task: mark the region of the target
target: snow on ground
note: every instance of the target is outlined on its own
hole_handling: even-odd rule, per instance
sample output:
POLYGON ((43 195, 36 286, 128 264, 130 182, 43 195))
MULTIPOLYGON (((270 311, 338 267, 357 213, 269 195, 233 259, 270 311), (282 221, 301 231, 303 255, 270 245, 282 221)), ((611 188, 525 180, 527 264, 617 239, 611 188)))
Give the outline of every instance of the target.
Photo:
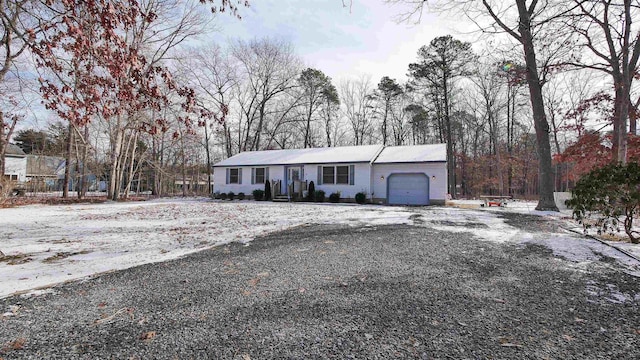
POLYGON ((476 208, 484 210, 482 211, 495 212, 512 212, 536 215, 544 216, 563 217, 571 217, 572 212, 569 210, 561 210, 560 212, 542 211, 535 210, 538 201, 514 200, 507 200, 504 207, 493 206, 489 207, 481 207, 483 200, 460 200, 459 199, 446 201, 451 205, 468 208, 476 208))
POLYGON ((502 242, 512 241, 518 235, 523 236, 522 232, 518 229, 505 223, 496 213, 489 211, 466 211, 451 207, 443 208, 417 208, 416 209, 425 225, 439 230, 455 232, 471 232, 475 237, 485 241, 502 242))
MULTIPOLYGON (((572 220, 572 210, 563 209, 559 212, 539 211, 534 209, 538 203, 534 201, 510 200, 505 207, 479 207, 484 202, 481 200, 453 200, 449 201, 450 205, 466 208, 475 208, 480 209, 484 212, 497 214, 501 212, 511 212, 552 217, 565 221, 565 228, 579 234, 585 233, 583 229, 577 222, 572 220)), ((543 239, 536 242, 552 249, 556 255, 562 256, 573 261, 578 261, 589 260, 590 256, 585 255, 594 251, 605 256, 617 258, 616 253, 620 255, 621 261, 626 263, 630 257, 624 255, 614 249, 606 250, 607 246, 595 240, 591 240, 584 242, 583 238, 567 240, 567 235, 558 235, 558 237, 553 239, 543 239), (578 245, 575 241, 588 247, 588 249, 578 245)), ((605 243, 611 246, 625 251, 640 259, 640 245, 621 241, 605 241, 605 243)), ((594 228, 586 233, 595 237, 598 233, 594 228)), ((594 255, 591 260, 599 258, 601 256, 594 255)), ((623 234, 621 239, 626 239, 623 234)))
MULTIPOLYGON (((122 269, 147 263, 165 261, 210 247, 235 241, 246 243, 258 236, 305 224, 345 224, 355 226, 398 224, 416 224, 447 231, 466 232, 482 241, 523 243, 530 242, 550 247, 555 254, 575 262, 577 267, 605 256, 615 258, 631 272, 640 274, 640 263, 594 240, 585 239, 575 234, 532 234, 509 225, 500 218, 500 212, 509 211, 547 215, 533 210, 535 203, 513 203, 504 208, 480 208, 478 202, 456 204, 479 208, 474 210, 451 207, 396 207, 375 205, 284 203, 241 201, 215 201, 202 199, 164 199, 141 202, 46 206, 38 205, 0 209, 0 250, 6 255, 0 262, 0 298, 10 295, 108 271, 122 269)), ((28 292, 26 296, 37 296, 43 292, 28 292)))
POLYGON ((0 210, 0 249, 6 256, 0 263, 0 297, 19 292, 112 270, 122 269, 146 263, 169 260, 209 247, 235 241, 247 243, 257 236, 308 223, 345 223, 355 225, 409 224, 411 213, 401 208, 374 206, 256 202, 222 202, 205 199, 175 199, 139 202, 54 206, 34 205, 0 210))

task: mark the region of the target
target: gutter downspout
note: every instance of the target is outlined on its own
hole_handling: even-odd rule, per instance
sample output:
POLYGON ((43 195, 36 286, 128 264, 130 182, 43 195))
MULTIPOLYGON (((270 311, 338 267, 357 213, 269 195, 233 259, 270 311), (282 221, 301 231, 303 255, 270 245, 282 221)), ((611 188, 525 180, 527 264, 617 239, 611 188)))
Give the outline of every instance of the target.
POLYGON ((370 195, 372 203, 373 203, 373 194, 374 196, 373 187, 373 181, 374 183, 373 174, 373 165, 374 163, 380 155, 385 148, 386 147, 382 144, 379 150, 378 150, 372 159, 369 163, 370 167, 369 166, 370 174, 370 195))

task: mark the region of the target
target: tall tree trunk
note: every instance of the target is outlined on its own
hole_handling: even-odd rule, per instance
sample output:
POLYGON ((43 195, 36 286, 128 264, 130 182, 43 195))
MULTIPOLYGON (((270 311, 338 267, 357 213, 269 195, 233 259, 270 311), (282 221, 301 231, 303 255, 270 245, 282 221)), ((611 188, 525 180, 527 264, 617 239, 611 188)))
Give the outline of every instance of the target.
MULTIPOLYGON (((637 135, 637 125, 638 111, 638 107, 639 103, 637 101, 635 104, 631 102, 631 99, 628 100, 629 106, 629 133, 632 135, 637 135)), ((640 98, 637 100, 640 101, 640 98)))
POLYGON ((151 175, 152 179, 148 179, 147 184, 149 184, 152 180, 153 182, 152 195, 159 195, 159 184, 158 179, 159 175, 158 166, 158 153, 157 149, 158 147, 158 143, 156 137, 157 133, 152 136, 152 143, 151 168, 151 175))
POLYGON ((385 101, 385 108, 384 115, 382 121, 382 128, 383 146, 387 146, 387 126, 389 110, 390 104, 389 105, 390 100, 385 101))
POLYGON ((516 0, 520 21, 518 26, 525 57, 527 81, 533 113, 536 136, 539 161, 539 200, 536 210, 545 211, 558 211, 553 195, 553 171, 551 157, 549 130, 549 125, 546 117, 541 85, 537 69, 537 64, 531 29, 531 19, 526 5, 524 0, 516 0))
POLYGON ((513 195, 513 140, 514 134, 515 102, 515 93, 516 92, 512 93, 512 85, 508 84, 507 91, 507 143, 508 165, 508 178, 507 182, 508 192, 509 195, 513 195))
POLYGON ((210 152, 209 142, 208 124, 205 119, 204 125, 205 131, 205 147, 207 167, 207 184, 208 188, 207 189, 206 194, 211 195, 212 193, 212 185, 211 181, 212 177, 212 168, 210 152))
POLYGON ((456 198, 455 163, 455 157, 451 123, 450 118, 449 103, 448 99, 449 95, 448 90, 448 75, 443 73, 443 97, 445 129, 447 155, 448 179, 449 195, 454 199, 456 198))
MULTIPOLYGON (((120 191, 124 190, 123 189, 122 185, 125 184, 124 179, 124 175, 127 168, 129 158, 129 153, 133 145, 132 141, 134 137, 133 135, 126 136, 126 128, 123 133, 127 140, 126 145, 124 148, 124 153, 121 153, 121 156, 118 162, 119 164, 117 178, 117 186, 120 191)), ((125 186, 123 197, 126 199, 128 195, 128 191, 125 186)), ((131 157, 131 161, 133 161, 133 154, 131 157)))
POLYGON ((186 169, 186 157, 184 149, 184 144, 182 144, 181 156, 182 160, 181 168, 182 186, 182 197, 186 197, 187 193, 186 192, 186 176, 187 178, 186 169))
POLYGON ((66 199, 69 195, 70 175, 71 168, 72 164, 71 162, 72 156, 72 144, 74 137, 73 125, 69 121, 67 132, 67 141, 65 155, 65 167, 63 185, 63 193, 62 197, 66 199))
POLYGON ((616 81, 613 130, 612 149, 613 153, 612 158, 612 163, 626 163, 627 143, 627 122, 629 110, 628 95, 627 87, 631 84, 623 78, 626 77, 623 75, 616 81))
POLYGON ((125 199, 129 197, 131 185, 132 185, 135 174, 135 160, 136 156, 137 144, 139 136, 139 130, 136 130, 134 134, 133 139, 132 149, 127 177, 128 178, 126 186, 124 195, 125 199))
POLYGON ((309 106, 307 109, 306 117, 305 122, 304 144, 304 148, 306 148, 311 147, 310 140, 310 133, 311 121, 313 113, 313 101, 310 101, 309 106))
POLYGON ((4 178, 5 170, 6 169, 5 160, 7 144, 7 141, 5 137, 5 129, 4 114, 2 110, 0 110, 0 180, 4 178))
POLYGON ((110 172, 108 197, 112 200, 117 200, 119 196, 119 187, 118 178, 119 172, 121 153, 123 142, 123 135, 121 127, 121 115, 117 115, 116 123, 115 128, 115 139, 113 139, 113 143, 111 149, 112 152, 110 158, 111 167, 110 172))

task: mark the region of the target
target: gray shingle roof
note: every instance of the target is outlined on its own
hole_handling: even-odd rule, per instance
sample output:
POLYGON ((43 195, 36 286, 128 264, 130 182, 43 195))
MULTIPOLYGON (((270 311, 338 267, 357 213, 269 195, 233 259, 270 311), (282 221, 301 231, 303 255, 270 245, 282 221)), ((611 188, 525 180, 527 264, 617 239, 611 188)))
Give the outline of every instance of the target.
POLYGON ((354 146, 340 147, 318 148, 296 149, 257 151, 243 152, 222 161, 214 165, 215 167, 230 166, 280 165, 309 164, 344 163, 369 162, 375 157, 382 147, 379 145, 367 145, 363 146, 354 146))
POLYGON ((428 145, 398 146, 386 147, 380 154, 374 162, 375 164, 390 163, 432 162, 446 162, 446 144, 432 144, 428 145))
POLYGON ((18 145, 12 144, 8 144, 6 150, 5 154, 15 156, 22 157, 26 156, 26 154, 18 145))
POLYGON ((394 146, 383 147, 379 145, 350 146, 342 147, 296 149, 256 151, 243 152, 215 164, 214 167, 235 166, 287 165, 304 164, 356 163, 361 162, 369 162, 375 159, 374 163, 400 163, 423 162, 446 162, 446 144, 434 144, 432 145, 394 146))

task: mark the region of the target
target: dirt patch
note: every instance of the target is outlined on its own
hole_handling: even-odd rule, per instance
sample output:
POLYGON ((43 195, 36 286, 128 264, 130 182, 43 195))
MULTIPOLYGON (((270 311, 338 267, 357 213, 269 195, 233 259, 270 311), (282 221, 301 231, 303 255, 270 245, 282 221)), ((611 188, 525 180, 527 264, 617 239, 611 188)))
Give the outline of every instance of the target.
POLYGON ((464 227, 478 229, 482 229, 489 228, 489 226, 483 223, 475 222, 467 222, 469 221, 460 222, 445 220, 435 220, 429 222, 435 225, 439 225, 455 227, 464 227))
POLYGON ((18 265, 23 264, 29 262, 33 260, 33 258, 29 257, 28 254, 14 254, 16 255, 12 255, 4 256, 0 257, 0 262, 5 262, 9 265, 18 265))
POLYGON ((92 251, 86 250, 82 250, 84 251, 72 252, 59 252, 54 255, 47 258, 42 261, 45 263, 50 263, 67 258, 72 256, 90 253, 92 251))
POLYGON ((544 232, 551 233, 561 231, 561 223, 556 219, 534 215, 504 212, 497 215, 504 219, 505 223, 511 226, 517 227, 532 232, 544 232))
POLYGON ((46 197, 28 197, 12 197, 0 199, 0 208, 9 208, 19 206, 42 204, 51 205, 77 204, 98 203, 103 203, 107 201, 106 196, 94 197, 86 198, 82 199, 72 198, 46 197))
POLYGON ((422 215, 418 214, 413 214, 411 215, 410 215, 409 219, 413 221, 413 223, 417 225, 418 224, 424 224, 425 222, 423 218, 422 219, 422 215))
MULTIPOLYGON (((9 208, 18 206, 33 205, 37 204, 54 205, 88 204, 105 203, 107 200, 106 194, 105 196, 93 196, 81 199, 75 198, 48 197, 44 196, 34 196, 12 197, 0 198, 0 208, 9 208)), ((145 201, 150 198, 145 197, 128 197, 130 198, 117 200, 120 202, 145 201)))
POLYGON ((447 206, 458 208, 467 209, 478 209, 481 207, 480 202, 479 200, 478 203, 479 204, 458 204, 450 202, 447 202, 446 205, 447 206))

